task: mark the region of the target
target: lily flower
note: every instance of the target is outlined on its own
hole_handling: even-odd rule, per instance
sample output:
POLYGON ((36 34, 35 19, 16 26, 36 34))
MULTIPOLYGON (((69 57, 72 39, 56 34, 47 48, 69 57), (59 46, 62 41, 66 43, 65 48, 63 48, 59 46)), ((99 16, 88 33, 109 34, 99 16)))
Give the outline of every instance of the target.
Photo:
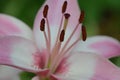
MULTIPOLYGON (((4 14, 0 14, 0 63, 1 65, 5 65, 17 68, 28 72, 32 72, 36 74, 37 75, 31 79, 34 80, 120 80, 120 69, 109 61, 108 59, 112 57, 119 56, 120 54, 120 42, 110 37, 104 36, 96 36, 89 38, 88 37, 86 41, 86 30, 84 25, 82 24, 84 16, 84 12, 79 9, 77 2, 77 0, 47 0, 38 12, 34 24, 34 29, 32 33, 32 31, 26 24, 19 20, 11 16, 6 15, 4 14)), ((10 80, 6 75, 5 80, 10 80)), ((16 76, 11 76, 14 77, 16 76)))

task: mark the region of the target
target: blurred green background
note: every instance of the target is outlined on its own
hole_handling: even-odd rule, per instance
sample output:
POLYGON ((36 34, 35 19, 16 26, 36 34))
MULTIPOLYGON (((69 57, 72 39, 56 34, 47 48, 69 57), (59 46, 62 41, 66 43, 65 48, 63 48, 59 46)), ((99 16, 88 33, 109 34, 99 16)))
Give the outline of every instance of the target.
MULTIPOLYGON (((98 34, 102 35, 106 35, 111 36, 120 40, 120 0, 78 0, 79 4, 81 9, 85 11, 85 16, 84 25, 86 26, 87 30, 88 36, 98 35, 98 34)), ((0 13, 3 13, 11 15, 16 17, 20 19, 26 23, 32 28, 35 16, 38 10, 44 2, 46 0, 0 0, 0 13)), ((120 66, 120 58, 113 58, 115 59, 111 59, 116 65, 120 66)), ((28 75, 27 73, 23 73, 20 75, 24 75, 24 74, 28 75)), ((28 74, 31 75, 33 74, 28 74)), ((26 78, 25 80, 27 80, 26 78)))

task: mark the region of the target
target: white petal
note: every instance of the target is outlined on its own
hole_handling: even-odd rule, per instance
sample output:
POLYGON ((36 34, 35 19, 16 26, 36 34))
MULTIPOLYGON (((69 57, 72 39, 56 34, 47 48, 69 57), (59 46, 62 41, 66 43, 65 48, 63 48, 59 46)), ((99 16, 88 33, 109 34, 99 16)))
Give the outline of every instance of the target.
POLYGON ((120 80, 120 69, 114 65, 109 61, 105 58, 101 56, 94 53, 76 52, 78 53, 73 53, 70 55, 69 56, 64 63, 64 65, 62 65, 67 67, 59 68, 59 69, 56 73, 56 75, 59 79, 64 80, 120 80), (62 70, 64 71, 61 71, 62 70))
POLYGON ((40 67, 41 57, 39 51, 36 46, 32 41, 21 37, 11 36, 8 36, 0 38, 0 64, 3 64, 11 66, 17 67, 24 70, 32 72, 38 72, 40 67))
POLYGON ((0 80, 20 80, 20 78, 19 74, 21 71, 22 70, 18 70, 18 69, 6 66, 0 65, 0 80))
POLYGON ((37 76, 36 76, 31 79, 33 80, 39 80, 41 79, 37 76))

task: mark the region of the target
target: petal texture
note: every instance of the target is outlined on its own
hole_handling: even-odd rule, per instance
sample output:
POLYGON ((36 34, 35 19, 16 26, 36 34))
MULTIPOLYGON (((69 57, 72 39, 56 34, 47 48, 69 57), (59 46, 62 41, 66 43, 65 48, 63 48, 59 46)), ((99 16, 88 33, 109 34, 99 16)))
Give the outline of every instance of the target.
POLYGON ((2 14, 0 14, 0 36, 13 35, 17 36, 21 36, 28 39, 33 39, 32 32, 32 31, 26 24, 14 17, 8 15, 2 14))
POLYGON ((120 73, 120 68, 119 68, 114 65, 109 61, 106 60, 106 58, 99 57, 96 62, 98 62, 96 64, 95 73, 92 79, 93 80, 120 80, 120 75, 119 77, 120 73))
POLYGON ((20 80, 19 74, 21 71, 17 69, 10 67, 1 65, 0 68, 0 72, 1 76, 0 74, 0 80, 20 80))
MULTIPOLYGON (((47 0, 42 7, 43 8, 39 8, 41 9, 39 10, 34 23, 34 31, 35 39, 40 49, 41 49, 46 46, 45 39, 43 33, 44 32, 41 32, 39 28, 41 19, 43 18, 43 10, 45 5, 48 4, 49 8, 48 15, 48 19, 50 27, 51 35, 51 40, 52 38, 51 42, 52 48, 55 43, 59 27, 61 22, 62 16, 62 6, 64 2, 65 1, 69 2, 68 3, 67 9, 66 11, 68 14, 69 12, 71 16, 70 17, 68 23, 68 25, 65 36, 65 39, 63 43, 64 45, 64 43, 68 38, 72 32, 73 30, 76 26, 77 25, 80 13, 79 6, 78 8, 77 0, 51 0, 47 0), (40 40, 42 41, 39 41, 40 40)), ((78 30, 77 28, 76 34, 73 37, 70 43, 76 40, 80 34, 80 26, 78 30)), ((48 27, 46 23, 45 29, 46 27, 47 28, 48 27)), ((46 33, 47 33, 47 29, 46 29, 46 33)))
POLYGON ((32 72, 36 72, 39 71, 40 60, 40 56, 39 51, 36 47, 34 43, 31 41, 21 37, 11 36, 8 36, 0 38, 0 64, 3 64, 11 66, 17 67, 26 71, 32 72))
POLYGON ((56 72, 56 75, 60 80, 120 80, 120 69, 115 66, 105 58, 99 55, 92 53, 85 53, 81 52, 79 53, 72 53, 68 59, 65 60, 67 60, 64 66, 65 66, 66 64, 67 68, 64 72, 60 73, 60 70, 57 74, 56 72))
POLYGON ((40 80, 38 76, 36 76, 31 79, 33 80, 40 80))
POLYGON ((110 37, 104 36, 95 36, 97 37, 86 38, 88 39, 84 42, 81 41, 76 47, 74 50, 75 51, 81 51, 92 52, 97 53, 107 58, 116 57, 114 56, 119 56, 120 54, 120 42, 110 37))

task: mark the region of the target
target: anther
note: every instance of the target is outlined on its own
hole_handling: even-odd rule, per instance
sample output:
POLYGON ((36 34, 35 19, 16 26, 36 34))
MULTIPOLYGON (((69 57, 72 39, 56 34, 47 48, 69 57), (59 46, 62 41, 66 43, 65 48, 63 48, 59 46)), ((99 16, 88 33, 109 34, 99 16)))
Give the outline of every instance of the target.
POLYGON ((43 18, 40 23, 40 30, 43 31, 45 30, 45 19, 43 18))
POLYGON ((47 5, 46 4, 43 11, 43 15, 46 19, 48 12, 49 6, 47 5))
POLYGON ((85 41, 87 37, 86 29, 84 25, 82 25, 82 40, 85 41))
POLYGON ((79 19, 79 23, 82 23, 84 19, 85 13, 84 15, 84 11, 81 11, 81 13, 79 19))
POLYGON ((65 19, 69 19, 70 15, 69 13, 65 13, 65 15, 64 13, 65 19))
POLYGON ((64 28, 61 32, 60 37, 60 42, 63 42, 64 40, 65 32, 64 28))
POLYGON ((62 8, 62 13, 66 13, 65 12, 67 8, 67 1, 64 1, 62 8))

